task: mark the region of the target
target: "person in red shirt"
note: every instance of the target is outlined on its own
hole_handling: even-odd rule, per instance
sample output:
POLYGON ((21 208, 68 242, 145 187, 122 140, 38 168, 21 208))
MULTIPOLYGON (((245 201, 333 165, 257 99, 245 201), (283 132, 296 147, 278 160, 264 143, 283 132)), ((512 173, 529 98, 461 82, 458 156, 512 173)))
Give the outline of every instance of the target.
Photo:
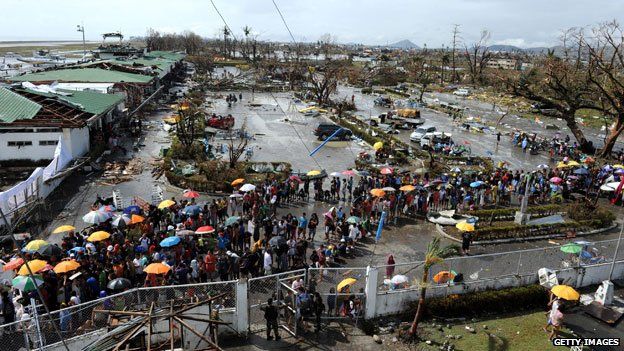
POLYGON ((207 255, 205 256, 204 261, 204 268, 206 272, 207 276, 207 280, 213 281, 215 276, 216 268, 216 256, 211 252, 213 251, 209 251, 207 255))

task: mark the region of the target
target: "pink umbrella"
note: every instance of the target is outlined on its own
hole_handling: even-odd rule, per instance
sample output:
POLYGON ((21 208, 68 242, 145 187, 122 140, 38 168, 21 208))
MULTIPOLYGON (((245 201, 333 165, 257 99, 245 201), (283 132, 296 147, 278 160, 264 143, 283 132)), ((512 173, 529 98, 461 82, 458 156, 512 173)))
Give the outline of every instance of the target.
POLYGON ((289 180, 293 181, 302 182, 301 178, 299 176, 295 175, 291 175, 289 178, 289 180))
POLYGON ((381 167, 380 173, 384 175, 388 175, 393 173, 393 169, 389 167, 383 167, 382 169, 381 167))
POLYGON ((333 219, 333 217, 331 213, 332 212, 327 212, 323 214, 325 215, 323 216, 330 218, 328 219, 333 219))
POLYGON ((551 182, 555 184, 557 184, 561 183, 563 179, 559 177, 553 177, 550 179, 550 183, 551 182))
POLYGON ((357 174, 352 170, 346 170, 342 172, 343 175, 350 176, 354 176, 357 174))

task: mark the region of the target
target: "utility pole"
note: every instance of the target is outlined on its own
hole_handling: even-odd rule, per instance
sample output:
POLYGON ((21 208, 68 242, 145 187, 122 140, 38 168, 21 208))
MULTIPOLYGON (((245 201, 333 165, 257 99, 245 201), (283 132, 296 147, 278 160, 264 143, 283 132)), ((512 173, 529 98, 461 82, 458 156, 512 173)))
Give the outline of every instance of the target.
POLYGON ((83 51, 83 60, 87 59, 86 58, 86 50, 85 33, 84 24, 80 25, 77 25, 77 31, 82 33, 83 51))
POLYGON ((460 34, 459 29, 460 24, 455 24, 453 28, 452 35, 452 55, 451 59, 452 69, 452 77, 451 82, 455 83, 456 81, 456 53, 457 41, 460 39, 459 34, 460 34))

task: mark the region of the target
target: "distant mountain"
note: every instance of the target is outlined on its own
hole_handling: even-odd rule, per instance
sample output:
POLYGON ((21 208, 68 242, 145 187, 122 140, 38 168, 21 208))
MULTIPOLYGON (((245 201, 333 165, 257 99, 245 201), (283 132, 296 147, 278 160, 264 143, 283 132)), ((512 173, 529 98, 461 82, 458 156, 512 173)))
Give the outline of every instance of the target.
POLYGON ((510 52, 508 53, 516 52, 520 52, 524 51, 523 49, 512 45, 492 45, 488 47, 489 50, 493 52, 510 52))
POLYGON ((392 44, 386 45, 386 47, 400 49, 408 50, 413 49, 417 49, 421 48, 409 40, 406 39, 392 44))

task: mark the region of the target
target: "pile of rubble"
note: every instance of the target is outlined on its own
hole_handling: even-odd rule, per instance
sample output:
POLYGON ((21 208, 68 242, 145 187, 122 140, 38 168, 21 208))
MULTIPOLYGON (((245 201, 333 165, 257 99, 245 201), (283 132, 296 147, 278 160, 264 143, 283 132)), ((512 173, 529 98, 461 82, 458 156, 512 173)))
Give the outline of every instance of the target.
POLYGON ((102 178, 102 184, 107 185, 114 185, 128 181, 132 179, 143 172, 143 163, 139 158, 135 158, 128 161, 120 161, 106 162, 103 167, 104 171, 102 178))

